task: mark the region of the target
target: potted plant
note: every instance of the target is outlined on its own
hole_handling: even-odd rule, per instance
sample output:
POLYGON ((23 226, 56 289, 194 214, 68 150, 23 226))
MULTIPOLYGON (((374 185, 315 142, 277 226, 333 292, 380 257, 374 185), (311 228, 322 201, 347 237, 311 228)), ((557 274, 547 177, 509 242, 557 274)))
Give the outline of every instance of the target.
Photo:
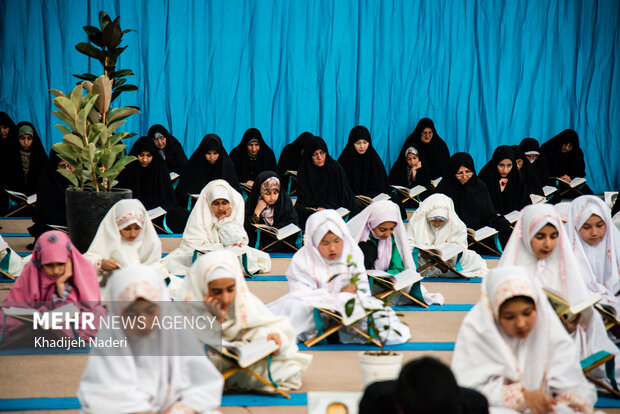
POLYGON ((121 31, 118 16, 113 22, 105 12, 99 12, 99 21, 101 29, 86 25, 84 29, 94 46, 88 43, 77 43, 76 49, 90 57, 98 59, 103 66, 104 74, 98 77, 88 73, 73 76, 83 80, 70 92, 66 94, 56 89, 50 90, 55 97, 53 103, 57 109, 52 113, 65 123, 55 126, 64 134, 63 141, 52 146, 60 158, 68 163, 73 170, 59 169, 58 172, 67 178, 71 184, 66 193, 67 209, 67 222, 71 239, 78 249, 83 252, 88 248, 102 219, 112 205, 120 199, 131 197, 131 191, 113 188, 117 183, 116 178, 126 165, 135 160, 135 157, 125 155, 122 140, 137 135, 129 132, 117 132, 118 128, 126 122, 126 118, 141 111, 136 107, 111 108, 111 102, 124 91, 137 90, 134 85, 125 85, 125 76, 133 75, 133 71, 126 69, 115 71, 117 59, 127 46, 119 47, 123 35, 131 30, 121 31))
MULTIPOLYGON (((387 333, 391 330, 398 335, 402 335, 400 332, 392 328, 391 324, 392 318, 388 318, 388 322, 380 329, 373 317, 376 307, 367 305, 368 303, 359 293, 371 293, 359 288, 355 292, 355 297, 348 300, 345 304, 344 309, 347 317, 350 317, 354 312, 356 306, 361 306, 367 315, 366 319, 367 323, 369 336, 368 343, 374 340, 380 343, 379 350, 374 350, 360 351, 358 355, 360 363, 363 384, 364 388, 368 385, 376 381, 390 380, 398 377, 402 364, 403 354, 386 348, 387 337, 387 333), (381 330, 385 331, 386 335, 381 335, 381 330)), ((347 273, 350 284, 356 284, 360 279, 360 273, 357 269, 357 264, 352 261, 352 256, 348 254, 347 261, 347 273)), ((382 301, 383 307, 388 307, 398 292, 395 292, 382 299, 374 298, 382 301)), ((330 281, 341 275, 339 274, 330 277, 330 281)), ((396 313, 396 316, 403 316, 402 314, 396 313)))

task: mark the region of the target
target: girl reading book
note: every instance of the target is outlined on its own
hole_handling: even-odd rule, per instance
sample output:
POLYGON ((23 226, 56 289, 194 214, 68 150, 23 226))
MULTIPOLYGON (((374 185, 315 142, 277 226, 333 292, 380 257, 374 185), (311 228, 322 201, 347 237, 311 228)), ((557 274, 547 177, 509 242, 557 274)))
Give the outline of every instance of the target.
MULTIPOLYGON (((1 306, 2 308, 19 307, 35 308, 40 312, 46 312, 72 303, 80 310, 94 313, 97 317, 106 313, 100 305, 100 291, 95 268, 72 244, 67 234, 59 231, 49 231, 42 234, 35 244, 33 254, 30 261, 26 263, 20 275, 1 306)), ((30 321, 25 323, 17 319, 7 316, 0 311, 1 337, 20 327, 31 329, 33 325, 30 321)), ((83 338, 87 338, 95 334, 94 330, 87 328, 74 331, 70 329, 61 331, 64 335, 72 337, 77 333, 83 338)))
POLYGON ((142 265, 151 266, 161 273, 162 278, 167 277, 167 273, 161 262, 161 242, 152 223, 148 218, 146 209, 138 199, 123 199, 114 204, 105 216, 99 226, 94 238, 85 255, 95 266, 99 273, 101 279, 104 284, 112 271, 132 265, 142 265))
POLYGON ((230 157, 235 166, 236 172, 240 182, 252 186, 261 172, 275 170, 277 166, 275 155, 272 149, 267 145, 258 129, 254 128, 249 128, 244 134, 239 145, 231 150, 230 157))
MULTIPOLYGON (((309 339, 324 328, 325 320, 319 316, 315 319, 314 303, 333 302, 339 304, 343 304, 359 295, 368 306, 381 307, 382 303, 370 294, 368 280, 364 266, 363 253, 351 236, 345 223, 336 211, 329 209, 314 213, 307 221, 304 236, 304 245, 293 257, 286 274, 290 292, 268 305, 274 314, 289 317, 299 340, 309 339), (360 273, 358 282, 352 283, 348 272, 347 263, 349 256, 356 265, 355 270, 360 273)), ((410 337, 409 327, 399 321, 393 310, 388 307, 373 314, 380 335, 386 339, 388 344, 405 343, 410 337), (389 324, 391 329, 383 329, 389 324)), ((339 329, 338 335, 341 342, 346 343, 356 342, 365 343, 366 339, 349 329, 339 329)), ((366 317, 355 324, 361 330, 366 330, 366 317)))
POLYGON ((401 150, 399 159, 413 143, 420 152, 422 157, 427 161, 430 172, 430 179, 436 179, 443 176, 450 157, 450 153, 445 142, 437 133, 433 121, 429 118, 421 118, 414 130, 406 140, 401 150))
POLYGON ((401 186, 408 188, 412 188, 419 185, 426 188, 426 192, 421 194, 420 198, 424 199, 431 192, 430 171, 428 164, 415 144, 411 144, 411 146, 406 149, 402 155, 398 157, 391 170, 389 176, 389 184, 401 186))
POLYGON ((161 324, 162 318, 175 316, 166 288, 157 271, 149 266, 131 266, 115 272, 108 286, 111 300, 109 304, 111 316, 133 322, 133 329, 128 322, 121 328, 102 327, 97 334, 97 340, 116 340, 123 344, 119 347, 92 347, 79 387, 78 395, 83 411, 87 413, 202 413, 217 413, 221 402, 223 379, 213 365, 204 355, 204 350, 192 331, 188 329, 170 329, 161 324), (159 329, 155 324, 156 317, 159 321, 159 329))
MULTIPOLYGON (((443 245, 452 244, 459 246, 463 249, 461 253, 449 259, 448 263, 454 268, 467 277, 483 277, 488 271, 486 263, 478 253, 468 249, 467 234, 466 227, 455 212, 452 200, 444 194, 433 194, 424 201, 414 213, 407 226, 407 237, 410 250, 414 251, 417 245, 432 248, 439 248, 443 245)), ((423 266, 428 260, 418 253, 417 258, 417 267, 423 266)), ((425 277, 430 277, 434 274, 438 276, 442 273, 437 267, 433 267, 425 277)))
MULTIPOLYGON (((298 220, 296 211, 288 194, 282 188, 280 179, 276 173, 272 171, 263 171, 257 176, 249 196, 245 203, 245 221, 244 225, 250 241, 250 246, 254 246, 257 238, 257 228, 252 224, 262 224, 279 229, 291 224, 297 225, 298 220)), ((287 242, 294 245, 298 234, 286 238, 287 242)), ((265 245, 271 242, 270 238, 265 235, 261 241, 261 245, 265 245)), ((284 246, 277 245, 275 248, 283 248, 284 246)))
POLYGON ((568 216, 567 231, 570 246, 580 262, 586 264, 590 271, 594 275, 587 287, 591 292, 601 294, 603 298, 600 303, 613 307, 617 315, 620 310, 618 299, 616 295, 620 288, 620 231, 613 225, 609 209, 603 200, 597 197, 589 195, 584 195, 572 200, 568 216))
POLYGON ((191 213, 184 231, 180 247, 168 255, 163 261, 166 267, 174 275, 185 275, 196 257, 197 251, 203 252, 235 246, 242 249, 247 258, 247 270, 252 273, 261 271, 268 272, 271 267, 271 261, 268 254, 248 246, 249 239, 244 227, 244 218, 245 208, 242 196, 225 180, 214 180, 205 186, 201 192, 194 208, 191 213))
MULTIPOLYGON (((279 347, 270 358, 265 357, 249 367, 264 378, 270 378, 283 390, 294 390, 300 388, 302 374, 309 367, 312 357, 298 352, 295 333, 288 318, 283 316, 275 316, 248 288, 238 258, 230 251, 210 252, 197 259, 190 269, 175 299, 183 301, 200 301, 205 303, 207 313, 217 315, 222 327, 222 339, 238 346, 261 340, 273 340, 279 347)), ((241 391, 255 390, 260 391, 270 391, 271 387, 267 386, 249 373, 241 371, 236 373, 226 381, 226 388, 241 391)), ((213 355, 212 359, 221 371, 229 369, 231 364, 213 355)), ((199 337, 208 345, 213 332, 201 331, 199 337)), ((186 309, 195 309, 193 313, 202 314, 206 311, 192 306, 186 309)))
MULTIPOLYGON (((548 287, 562 294, 571 305, 587 302, 592 296, 587 287, 594 277, 585 263, 578 260, 571 248, 559 215, 552 205, 543 205, 537 204, 524 208, 499 262, 498 267, 517 265, 526 269, 540 288, 548 287)), ((572 319, 561 314, 560 319, 578 347, 582 359, 600 351, 606 351, 616 356, 616 372, 615 377, 620 379, 618 369, 620 361, 617 357, 620 353, 615 345, 608 337, 601 316, 592 307, 588 307, 572 319)), ((598 379, 607 380, 603 367, 599 367, 593 373, 598 379)))
POLYGON ((523 267, 510 266, 491 270, 483 280, 481 298, 465 318, 458 335, 452 360, 452 368, 459 385, 476 389, 486 395, 492 412, 523 413, 591 413, 593 405, 597 398, 594 386, 588 383, 581 370, 578 352, 543 293, 523 267))
MULTIPOLYGON (((407 269, 415 271, 416 267, 407 240, 405 227, 400 217, 400 210, 396 204, 387 200, 374 202, 347 223, 348 227, 353 238, 358 244, 364 255, 364 265, 366 269, 377 269, 395 275, 407 269)), ((428 292, 425 286, 418 282, 406 289, 410 295, 427 304, 444 304, 444 299, 441 294, 428 292)), ((401 295, 397 300, 400 305, 411 301, 401 295)))

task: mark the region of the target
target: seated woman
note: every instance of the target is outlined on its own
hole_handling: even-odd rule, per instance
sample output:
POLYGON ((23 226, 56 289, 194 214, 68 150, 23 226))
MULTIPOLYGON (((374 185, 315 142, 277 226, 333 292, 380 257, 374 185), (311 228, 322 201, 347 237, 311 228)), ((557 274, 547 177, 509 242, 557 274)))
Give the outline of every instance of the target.
POLYGON ((550 179, 548 167, 546 159, 544 155, 540 153, 540 147, 538 141, 533 138, 524 138, 519 145, 524 154, 531 166, 533 166, 540 183, 542 186, 555 184, 550 179))
MULTIPOLYGON (((301 378, 312 360, 312 356, 298 352, 295 333, 288 318, 283 316, 275 316, 248 288, 238 258, 234 253, 225 250, 218 252, 210 252, 197 259, 190 269, 176 298, 181 301, 203 301, 210 314, 217 315, 222 327, 222 338, 238 346, 262 339, 271 339, 279 345, 279 349, 273 353, 271 361, 264 359, 251 366, 252 370, 265 378, 269 378, 284 390, 296 390, 302 386, 301 378)), ((247 372, 238 372, 227 380, 225 388, 240 391, 271 391, 272 389, 247 372)), ((230 364, 220 357, 212 356, 212 360, 222 372, 230 368, 230 364)), ((208 345, 214 333, 208 330, 199 332, 199 338, 208 345)), ((199 317, 205 312, 193 308, 199 317)))
MULTIPOLYGON (((579 138, 577 132, 571 129, 566 129, 546 142, 541 146, 540 151, 546 158, 548 165, 550 177, 554 179, 559 178, 557 185, 567 188, 563 182, 571 182, 572 179, 579 177, 585 178, 586 175, 584 154, 579 145, 579 138)), ((578 191, 572 189, 563 194, 559 190, 554 199, 560 201, 559 199, 574 198, 582 194, 592 194, 592 190, 584 183, 583 186, 579 186, 578 191)))
POLYGON ((86 366, 79 385, 78 396, 83 412, 96 413, 112 412, 119 413, 197 413, 216 414, 221 403, 223 379, 211 362, 205 356, 201 345, 190 329, 154 329, 154 323, 163 325, 163 317, 182 316, 174 314, 166 288, 159 275, 153 268, 145 266, 132 266, 115 272, 108 285, 111 301, 110 312, 113 317, 135 322, 130 329, 127 325, 118 329, 102 327, 97 334, 97 340, 115 340, 122 345, 118 348, 97 346, 91 349, 86 366))
MULTIPOLYGON (((95 269, 89 261, 84 258, 72 244, 67 234, 59 231, 50 231, 42 234, 36 243, 31 260, 25 264, 21 273, 1 305, 2 308, 17 307, 35 308, 40 312, 49 311, 71 303, 75 305, 80 311, 92 312, 96 318, 105 314, 105 310, 100 306, 100 291, 95 269)), ((0 309, 0 338, 7 338, 7 334, 15 330, 32 329, 32 323, 23 321, 7 316, 0 309)), ((81 327, 74 333, 73 329, 53 330, 52 334, 61 334, 75 339, 76 333, 88 343, 88 338, 94 336, 95 330, 81 327)), ((30 343, 25 346, 34 346, 30 343)))
POLYGON ((220 138, 214 134, 208 134, 203 139, 199 146, 193 153, 182 172, 175 191, 177 201, 181 206, 190 205, 191 199, 190 194, 197 194, 210 182, 217 179, 224 179, 237 191, 241 191, 234 165, 223 146, 220 138))
MULTIPOLYGON (((572 250, 560 218, 553 206, 545 203, 524 207, 497 267, 517 265, 525 268, 540 288, 549 287, 563 294, 572 305, 588 300, 590 296, 587 286, 591 284, 594 277, 585 263, 579 261, 572 250)), ((620 379, 620 352, 614 343, 608 337, 600 314, 591 307, 579 314, 576 319, 570 320, 562 316, 561 320, 581 352, 581 360, 599 351, 606 351, 615 355, 616 367, 615 379, 620 379)), ((601 366, 591 373, 602 381, 608 381, 604 368, 601 366)))
POLYGON ((278 161, 277 170, 278 174, 282 177, 283 188, 288 192, 293 193, 296 189, 296 179, 293 179, 285 173, 288 171, 293 171, 298 172, 301 162, 303 154, 305 143, 307 139, 314 135, 309 132, 303 132, 293 142, 286 145, 282 150, 278 161))
POLYGON ((57 171, 59 169, 65 169, 73 172, 73 168, 65 161, 59 158, 55 151, 51 149, 46 173, 41 175, 37 190, 37 200, 32 217, 33 225, 28 228, 30 235, 36 239, 43 233, 54 229, 49 225, 67 226, 65 191, 71 182, 57 171))
POLYGON ((349 217, 354 216, 359 210, 357 201, 348 181, 345 172, 337 161, 333 160, 329 154, 326 143, 322 138, 314 136, 307 139, 297 181, 297 193, 298 197, 295 206, 299 218, 300 226, 304 226, 307 219, 314 211, 324 209, 335 209, 343 207, 350 211, 349 217))
MULTIPOLYGON (((387 200, 373 202, 347 223, 349 230, 354 241, 357 242, 364 255, 364 265, 366 269, 375 269, 384 271, 393 275, 397 274, 407 269, 415 270, 416 266, 409 247, 405 227, 400 217, 400 210, 396 204, 387 200)), ((407 290, 410 295, 428 305, 433 304, 443 305, 444 299, 441 294, 428 292, 425 286, 420 283, 416 283, 407 290)), ((397 298, 399 304, 411 303, 410 299, 401 295, 397 298)))
POLYGON ((543 196, 544 194, 542 186, 535 169, 528 159, 519 145, 513 145, 511 148, 514 154, 516 167, 521 175, 521 179, 526 185, 527 195, 534 194, 543 196))
POLYGON ((180 247, 175 250, 164 258, 163 263, 172 274, 179 275, 185 275, 196 257, 197 250, 203 251, 217 250, 234 246, 241 248, 247 259, 247 270, 252 273, 267 272, 271 269, 271 260, 267 253, 248 247, 249 238, 244 228, 244 216, 245 210, 242 196, 224 180, 215 180, 206 185, 202 190, 194 208, 191 213, 184 231, 180 247))
POLYGON ((138 160, 128 164, 118 177, 119 187, 131 189, 133 198, 140 200, 147 210, 162 207, 167 214, 154 220, 160 227, 165 228, 173 233, 182 233, 190 213, 185 208, 178 206, 170 178, 166 162, 160 157, 160 153, 152 140, 147 137, 141 137, 134 144, 130 152, 138 160))
POLYGON ((165 162, 167 167, 170 172, 174 172, 180 174, 188 161, 187 157, 180 142, 176 138, 171 135, 165 127, 159 124, 152 125, 147 134, 149 139, 151 139, 158 150, 159 154, 165 162))
POLYGON ((391 188, 390 188, 384 164, 374 148, 372 144, 370 133, 366 127, 362 126, 356 126, 350 132, 347 144, 338 159, 338 163, 342 166, 352 190, 355 195, 361 195, 372 198, 382 193, 391 194, 391 188))
POLYGON ((17 132, 18 144, 9 161, 12 168, 12 172, 8 179, 7 189, 23 193, 28 196, 36 193, 37 187, 41 173, 45 170, 48 160, 46 152, 35 128, 30 122, 20 122, 16 127, 17 132))
POLYGON ((448 164, 450 158, 450 154, 446 144, 437 133, 435 129, 434 122, 428 118, 422 118, 418 123, 414 130, 406 140, 399 155, 399 159, 403 156, 407 149, 413 145, 420 151, 419 156, 423 157, 428 163, 431 179, 436 179, 444 175, 445 169, 448 164))
POLYGON ((111 272, 132 265, 144 265, 154 267, 160 274, 162 278, 168 277, 167 273, 161 262, 162 251, 161 242, 152 223, 148 218, 146 209, 138 199, 124 199, 115 203, 102 220, 88 250, 84 256, 92 262, 98 271, 102 286, 106 284, 107 279, 111 272))
MULTIPOLYGON (((249 238, 249 246, 254 246, 257 238, 257 228, 251 224, 263 224, 279 229, 290 224, 298 224, 297 214, 289 196, 281 187, 281 182, 277 174, 272 171, 264 171, 258 175, 255 182, 250 195, 245 203, 245 219, 244 226, 249 238)), ((298 233, 285 239, 286 241, 294 246, 298 235, 298 233)), ((261 245, 264 246, 272 241, 269 237, 264 236, 261 245)), ((275 248, 285 248, 285 245, 276 245, 275 248)))
POLYGON ((479 177, 487 186, 491 199, 496 211, 502 215, 510 214, 514 210, 519 211, 526 205, 531 204, 525 181, 523 181, 516 164, 514 153, 510 147, 506 145, 502 145, 494 151, 492 159, 484 166, 480 172, 479 177))
MULTIPOLYGON (((419 199, 423 200, 433 192, 430 176, 430 169, 427 163, 414 143, 395 161, 389 175, 389 180, 390 184, 405 187, 410 189, 419 185, 428 189, 419 195, 419 199)), ((417 208, 418 204, 406 198, 404 205, 417 208)))
MULTIPOLYGON (((450 265, 467 277, 484 277, 488 271, 485 260, 477 253, 467 249, 467 228, 455 212, 453 201, 444 194, 433 194, 424 201, 414 213, 407 226, 407 235, 410 250, 414 250, 416 245, 423 245, 436 248, 446 243, 452 243, 466 248, 461 254, 449 260, 450 265)), ((428 261, 417 255, 417 267, 422 266, 428 261)), ((426 277, 440 274, 439 269, 427 271, 431 274, 426 277)))
POLYGON ((19 276, 25 264, 25 260, 20 257, 18 253, 13 251, 0 234, 0 279, 15 278, 19 276))
POLYGON ((14 160, 13 154, 17 153, 18 149, 17 150, 18 143, 16 135, 17 134, 16 125, 10 116, 5 112, 0 112, 0 216, 4 216, 7 213, 9 205, 9 197, 5 190, 8 188, 9 178, 12 172, 11 164, 14 160))
POLYGON ((476 389, 486 396, 492 412, 519 413, 590 413, 597 398, 594 386, 588 383, 582 372, 577 349, 565 331, 543 293, 524 268, 512 266, 499 269, 492 269, 482 282, 482 298, 466 316, 457 337, 452 363, 452 368, 459 385, 476 389))
MULTIPOLYGON (((306 224, 304 236, 304 245, 293 257, 286 274, 290 292, 268 305, 269 309, 276 315, 289 317, 298 339, 304 341, 314 336, 321 327, 316 325, 315 321, 321 325, 325 322, 321 318, 314 319, 314 308, 308 301, 319 302, 323 300, 334 301, 342 304, 357 296, 362 298, 368 307, 381 307, 382 302, 370 295, 368 280, 364 266, 363 253, 352 238, 346 225, 336 211, 328 209, 312 214, 306 224), (347 266, 349 256, 356 265, 356 272, 360 272, 358 281, 352 285, 347 266)), ((386 339, 388 344, 395 344, 407 342, 411 335, 408 327, 399 320, 391 308, 387 307, 373 314, 377 329, 381 336, 386 339), (383 328, 390 324, 389 330, 383 328)), ((341 343, 365 343, 366 339, 350 329, 339 329, 338 334, 341 343)), ((354 325, 361 330, 367 329, 365 317, 354 325)))
POLYGON ((258 175, 264 171, 274 171, 277 167, 275 155, 273 151, 265 142, 259 130, 255 128, 250 128, 244 134, 240 144, 231 151, 230 158, 234 163, 238 179, 241 183, 245 183, 252 186, 258 175))
POLYGON ((452 199, 457 216, 465 223, 467 227, 476 230, 485 226, 489 226, 498 230, 500 244, 504 247, 511 233, 510 224, 506 218, 498 214, 491 200, 487 186, 477 177, 472 157, 466 153, 456 153, 451 158, 445 175, 435 192, 444 194, 452 199))
POLYGON ((603 200, 595 196, 585 195, 572 200, 568 216, 567 233, 569 242, 579 262, 586 264, 593 276, 587 287, 591 292, 600 294, 604 297, 600 303, 613 307, 617 315, 620 314, 620 303, 616 295, 620 288, 620 232, 613 224, 609 209, 603 200))

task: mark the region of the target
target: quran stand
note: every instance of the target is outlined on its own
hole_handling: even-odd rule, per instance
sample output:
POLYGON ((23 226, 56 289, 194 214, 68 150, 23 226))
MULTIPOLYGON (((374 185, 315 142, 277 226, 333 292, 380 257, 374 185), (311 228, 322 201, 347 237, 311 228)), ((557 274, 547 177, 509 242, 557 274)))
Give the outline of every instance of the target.
POLYGON ((620 397, 620 392, 617 388, 617 385, 615 379, 615 366, 614 359, 615 355, 604 351, 600 351, 582 360, 581 365, 584 375, 588 380, 611 394, 616 398, 620 397), (607 384, 591 375, 590 372, 605 363, 605 371, 610 380, 611 385, 607 384))
MULTIPOLYGON (((397 293, 404 296, 410 300, 424 308, 428 308, 428 305, 421 301, 415 298, 408 293, 403 290, 397 290, 393 288, 390 284, 383 281, 379 279, 374 279, 374 283, 375 282, 388 289, 373 296, 379 299, 383 299, 394 293, 397 293)), ((415 282, 418 283, 420 282, 415 282)))
POLYGON ((160 226, 154 223, 152 223, 155 228, 160 230, 166 234, 172 234, 172 233, 160 226))
MULTIPOLYGON (((304 342, 304 346, 305 345, 309 348, 341 329, 344 325, 341 320, 337 317, 328 312, 326 312, 321 309, 317 309, 321 314, 326 315, 333 319, 336 323, 328 328, 322 333, 318 333, 314 337, 309 339, 304 342)), ((365 332, 353 325, 348 326, 368 340, 368 342, 371 342, 380 347, 381 345, 379 341, 375 338, 373 338, 365 332)), ((367 313, 367 316, 374 312, 374 311, 367 313)))
POLYGON ((497 250, 485 244, 481 241, 477 241, 473 239, 469 242, 468 247, 472 246, 474 244, 479 244, 498 256, 502 256, 502 251, 500 243, 499 245, 499 240, 498 233, 495 233, 493 236, 497 249, 497 250))
POLYGON ((34 206, 36 204, 34 203, 30 204, 26 203, 6 214, 4 217, 9 217, 26 208, 30 206, 34 206))
POLYGON ((15 280, 15 277, 9 273, 1 269, 0 270, 0 275, 1 275, 9 279, 14 280, 15 280))
POLYGON ((282 390, 271 382, 266 379, 248 367, 243 368, 237 365, 235 361, 230 359, 224 355, 222 355, 226 361, 233 365, 232 367, 222 373, 225 380, 229 378, 239 371, 243 371, 248 373, 256 378, 264 384, 274 389, 274 391, 278 393, 288 399, 291 398, 289 394, 282 390))
MULTIPOLYGON (((580 190, 585 184, 585 182, 575 187, 571 187, 571 186, 567 184, 566 186, 567 188, 559 194, 560 200, 562 196, 563 195, 573 190, 580 194, 578 195, 583 195, 583 194, 580 190)), ((556 187, 558 187, 560 182, 566 184, 565 182, 560 180, 556 180, 556 187)))
POLYGON ((281 242, 292 248, 294 251, 298 251, 298 248, 295 246, 286 241, 286 238, 281 240, 278 239, 268 232, 264 232, 273 238, 273 242, 272 240, 269 244, 260 248, 260 241, 261 229, 257 227, 257 240, 255 244, 255 248, 264 251, 278 242, 281 242))
MULTIPOLYGON (((427 253, 422 253, 423 258, 427 261, 425 264, 415 270, 421 275, 425 272, 431 268, 436 267, 444 273, 451 272, 455 274, 460 277, 470 281, 470 278, 461 273, 459 270, 454 268, 443 261, 434 256, 427 253)), ((463 253, 459 253, 457 257, 457 266, 459 265, 459 261, 463 253)))

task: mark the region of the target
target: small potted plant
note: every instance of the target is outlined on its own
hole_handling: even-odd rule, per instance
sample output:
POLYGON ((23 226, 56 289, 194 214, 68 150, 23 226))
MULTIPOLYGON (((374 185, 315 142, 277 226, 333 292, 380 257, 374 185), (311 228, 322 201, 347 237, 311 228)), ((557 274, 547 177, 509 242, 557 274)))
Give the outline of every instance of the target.
MULTIPOLYGON (((375 350, 360 351, 358 355, 362 374, 362 379, 364 387, 376 381, 380 381, 394 379, 398 377, 402 364, 403 354, 386 348, 387 337, 387 333, 391 330, 398 335, 403 336, 398 330, 392 328, 392 318, 388 318, 388 323, 379 328, 373 315, 376 310, 376 306, 369 306, 368 301, 363 298, 360 294, 371 294, 363 289, 358 288, 355 293, 355 297, 350 299, 345 303, 344 308, 347 317, 350 317, 354 312, 356 306, 361 306, 368 316, 366 318, 369 336, 368 343, 376 341, 380 344, 379 349, 375 350), (385 332, 382 336, 381 331, 385 332)), ((352 261, 352 256, 348 254, 347 261, 347 274, 350 284, 356 285, 360 278, 361 273, 357 269, 357 264, 352 261)), ((383 308, 388 307, 398 292, 395 292, 382 299, 373 298, 378 301, 382 301, 383 308)), ((330 277, 330 281, 341 275, 339 274, 330 277)), ((403 316, 402 314, 396 313, 395 316, 403 316)))
POLYGON ((59 169, 58 172, 67 178, 71 184, 66 193, 67 205, 67 220, 70 237, 80 251, 85 251, 89 246, 103 217, 112 205, 120 199, 131 197, 131 191, 113 188, 117 183, 116 178, 126 165, 135 160, 135 157, 125 155, 122 140, 137 135, 133 133, 116 131, 126 122, 128 117, 141 111, 136 106, 111 108, 112 101, 125 91, 138 90, 134 85, 126 85, 126 76, 133 75, 132 71, 127 69, 115 70, 117 59, 127 46, 120 47, 123 35, 131 30, 121 30, 119 16, 113 22, 105 12, 99 12, 100 29, 93 26, 85 26, 84 29, 91 43, 77 43, 76 49, 90 57, 96 58, 103 66, 104 74, 98 77, 88 73, 74 76, 82 80, 72 91, 66 94, 56 89, 50 90, 55 97, 53 102, 57 110, 52 112, 65 124, 55 125, 63 134, 63 141, 52 146, 59 156, 70 165, 71 170, 59 169))

